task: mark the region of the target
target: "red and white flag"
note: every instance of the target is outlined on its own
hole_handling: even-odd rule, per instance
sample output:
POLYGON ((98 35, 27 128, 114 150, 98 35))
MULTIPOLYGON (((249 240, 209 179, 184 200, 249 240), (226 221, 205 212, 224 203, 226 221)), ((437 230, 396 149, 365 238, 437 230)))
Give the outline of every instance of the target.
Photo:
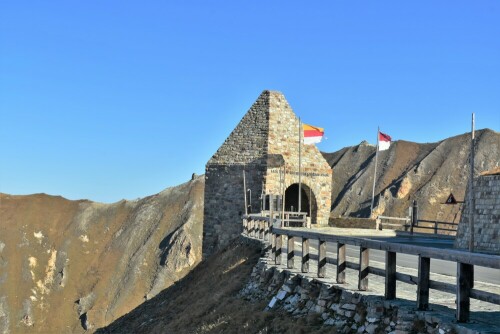
POLYGON ((389 149, 391 142, 391 138, 390 136, 379 131, 379 138, 378 136, 379 141, 378 146, 378 150, 381 151, 389 149))

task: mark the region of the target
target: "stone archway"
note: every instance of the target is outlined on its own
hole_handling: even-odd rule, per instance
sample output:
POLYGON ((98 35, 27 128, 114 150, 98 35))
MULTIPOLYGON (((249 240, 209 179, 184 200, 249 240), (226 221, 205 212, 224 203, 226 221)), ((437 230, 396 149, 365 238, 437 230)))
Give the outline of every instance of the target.
MULTIPOLYGON (((316 225, 317 221, 317 205, 315 195, 311 188, 302 182, 301 186, 301 190, 302 194, 301 199, 301 212, 307 212, 307 216, 311 218, 311 223, 316 225)), ((298 204, 299 183, 294 183, 287 188, 285 192, 285 211, 292 211, 297 212, 298 204)))

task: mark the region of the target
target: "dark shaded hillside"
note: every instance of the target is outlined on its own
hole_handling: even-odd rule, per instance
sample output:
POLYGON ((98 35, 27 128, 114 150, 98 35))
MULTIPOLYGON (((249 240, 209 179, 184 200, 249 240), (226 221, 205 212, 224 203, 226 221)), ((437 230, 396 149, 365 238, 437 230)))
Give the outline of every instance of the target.
POLYGON ((95 333, 104 334, 118 333, 122 334, 129 333, 174 333, 178 334, 191 333, 203 334, 238 333, 331 333, 336 330, 330 326, 322 326, 324 321, 319 314, 313 314, 308 317, 293 318, 285 312, 264 311, 269 301, 265 298, 249 301, 237 295, 249 280, 253 269, 261 254, 261 246, 248 244, 235 238, 229 246, 205 260, 183 279, 171 287, 163 291, 154 298, 142 304, 132 311, 106 327, 100 329, 95 333))
POLYGON ((158 194, 134 201, 122 201, 112 204, 102 204, 85 200, 73 201, 58 197, 41 194, 22 196, 0 195, 0 333, 81 333, 106 325, 152 297, 184 276, 201 260, 204 178, 200 176, 194 180, 166 190, 158 194))
MULTIPOLYGON (((451 191, 458 200, 463 200, 467 183, 469 178, 470 133, 446 139, 436 143, 419 144, 400 140, 392 143, 390 149, 379 153, 377 177, 375 192, 375 215, 405 216, 414 198, 419 204, 419 218, 446 221, 459 221, 460 205, 443 205, 451 191)), ((332 206, 332 216, 348 216, 369 217, 375 158, 375 146, 363 142, 356 146, 345 148, 333 153, 322 153, 333 169, 332 206)), ((476 173, 493 168, 500 165, 500 134, 488 129, 476 131, 476 173)))

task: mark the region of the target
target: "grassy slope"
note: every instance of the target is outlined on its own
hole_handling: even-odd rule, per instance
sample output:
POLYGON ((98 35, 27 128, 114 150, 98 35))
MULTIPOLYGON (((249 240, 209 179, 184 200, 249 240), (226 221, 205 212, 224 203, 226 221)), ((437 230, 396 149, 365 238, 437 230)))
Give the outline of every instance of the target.
POLYGON ((182 280, 108 326, 97 331, 102 334, 117 333, 296 333, 331 333, 336 331, 332 328, 322 328, 318 314, 307 318, 294 319, 287 314, 270 311, 264 311, 268 301, 250 302, 240 298, 236 295, 244 286, 251 274, 252 270, 260 255, 260 248, 235 241, 231 246, 215 254, 203 262, 182 280))

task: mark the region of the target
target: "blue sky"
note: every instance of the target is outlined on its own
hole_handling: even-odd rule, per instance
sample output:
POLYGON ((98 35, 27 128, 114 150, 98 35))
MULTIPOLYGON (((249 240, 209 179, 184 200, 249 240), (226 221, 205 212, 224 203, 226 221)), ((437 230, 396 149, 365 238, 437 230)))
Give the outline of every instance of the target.
POLYGON ((377 126, 396 139, 420 142, 433 142, 470 131, 471 112, 476 112, 476 128, 500 129, 500 4, 498 0, 465 1, 226 1, 0 1, 0 192, 23 194, 43 192, 73 199, 87 198, 104 202, 143 197, 188 180, 193 172, 202 174, 206 162, 222 143, 264 89, 282 91, 296 113, 305 122, 325 128, 328 139, 317 146, 323 151, 330 152, 365 141, 375 142, 377 126))

